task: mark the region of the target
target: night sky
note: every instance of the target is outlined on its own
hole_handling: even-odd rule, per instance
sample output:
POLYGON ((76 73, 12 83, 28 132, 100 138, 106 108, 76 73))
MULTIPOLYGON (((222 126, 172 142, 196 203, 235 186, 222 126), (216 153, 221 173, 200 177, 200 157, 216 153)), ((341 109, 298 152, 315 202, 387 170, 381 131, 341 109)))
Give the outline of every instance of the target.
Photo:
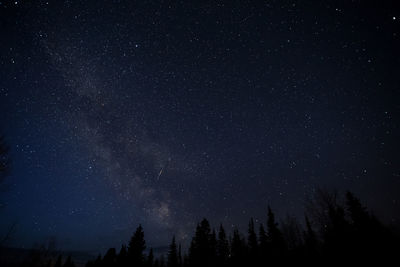
POLYGON ((166 245, 175 233, 179 242, 188 242, 198 221, 206 216, 215 227, 222 222, 229 232, 236 226, 244 230, 250 217, 264 223, 268 203, 280 219, 290 214, 303 218, 305 199, 318 188, 351 190, 386 223, 398 225, 400 218, 400 10, 389 1, 126 1, 0 1, 0 130, 10 147, 12 170, 1 186, 0 234, 16 221, 17 227, 9 246, 29 248, 54 236, 60 249, 103 251, 126 243, 140 222, 143 226, 148 247, 166 245))

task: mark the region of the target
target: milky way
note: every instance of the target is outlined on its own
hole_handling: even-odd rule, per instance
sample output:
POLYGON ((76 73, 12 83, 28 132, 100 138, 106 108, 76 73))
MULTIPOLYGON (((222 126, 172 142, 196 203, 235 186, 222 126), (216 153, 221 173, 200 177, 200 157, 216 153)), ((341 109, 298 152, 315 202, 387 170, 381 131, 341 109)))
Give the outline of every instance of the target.
MULTIPOLYGON (((181 226, 193 221, 189 218, 192 214, 186 212, 191 209, 183 202, 178 203, 178 196, 182 200, 187 199, 190 191, 185 188, 187 179, 193 179, 198 176, 200 171, 201 157, 187 153, 183 155, 172 151, 167 144, 162 144, 152 140, 146 130, 143 111, 138 108, 133 95, 126 94, 122 98, 114 93, 115 87, 108 88, 96 72, 96 67, 99 63, 94 60, 86 59, 76 51, 57 47, 52 49, 46 40, 41 39, 43 46, 55 68, 63 77, 67 85, 67 97, 68 109, 61 111, 67 122, 72 134, 78 137, 93 164, 90 168, 98 168, 108 183, 115 191, 118 201, 128 201, 142 210, 133 209, 127 214, 129 225, 139 219, 130 213, 139 214, 140 221, 149 220, 167 229, 176 224, 176 214, 187 223, 181 226), (173 194, 175 199, 170 199, 173 194)), ((118 84, 120 80, 113 80, 118 84)), ((135 92, 133 88, 128 90, 135 92)))

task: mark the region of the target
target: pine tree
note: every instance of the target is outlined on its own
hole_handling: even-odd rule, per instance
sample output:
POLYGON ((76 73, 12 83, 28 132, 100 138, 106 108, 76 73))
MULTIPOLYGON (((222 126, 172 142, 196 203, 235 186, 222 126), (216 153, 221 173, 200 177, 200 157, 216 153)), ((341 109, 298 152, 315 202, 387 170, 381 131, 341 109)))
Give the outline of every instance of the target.
POLYGON ((239 232, 237 228, 235 228, 233 232, 233 235, 231 243, 231 265, 236 266, 246 266, 245 261, 247 249, 245 242, 245 240, 241 237, 239 232))
POLYGON ((249 222, 248 231, 248 240, 249 256, 248 254, 249 260, 249 264, 252 266, 256 265, 256 263, 258 260, 258 242, 256 232, 255 234, 254 223, 253 218, 251 218, 249 222))
POLYGON ((212 236, 210 227, 209 222, 204 218, 198 226, 197 224, 195 235, 192 240, 189 250, 189 261, 191 266, 209 266, 213 263, 212 261, 213 257, 213 253, 211 250, 212 236))
POLYGON ((268 245, 267 246, 270 251, 271 261, 275 262, 273 263, 281 262, 285 259, 284 255, 286 251, 286 246, 285 241, 281 232, 275 220, 275 216, 270 207, 268 207, 268 211, 267 230, 268 245))
POLYGON ((116 252, 115 248, 110 248, 106 253, 104 256, 103 261, 103 265, 108 266, 112 266, 116 264, 116 252))
POLYGON ((181 244, 179 242, 178 253, 178 266, 181 267, 183 265, 182 258, 181 244))
POLYGON ((120 267, 124 267, 128 266, 128 259, 127 250, 125 245, 122 245, 119 253, 117 257, 117 265, 120 267))
POLYGON ((153 250, 151 247, 147 258, 147 265, 148 267, 152 267, 154 263, 154 257, 153 250))
POLYGON ((129 243, 128 250, 128 256, 129 262, 137 267, 142 266, 144 265, 144 261, 145 257, 144 252, 146 248, 143 229, 141 225, 139 225, 139 226, 136 230, 129 243))
POLYGON ((260 222, 259 231, 259 250, 258 261, 260 264, 258 265, 266 265, 266 264, 268 257, 269 252, 268 247, 268 240, 266 232, 263 224, 261 223, 260 222))
POLYGON ((223 229, 222 223, 219 228, 217 246, 217 260, 218 266, 226 266, 228 262, 229 254, 229 245, 224 228, 223 229))
POLYGON ((263 225, 261 222, 259 229, 259 246, 262 253, 265 253, 266 248, 267 250, 268 240, 267 235, 263 225))
POLYGON ((170 243, 169 249, 167 261, 167 267, 178 267, 178 259, 177 248, 175 240, 175 236, 173 236, 171 244, 170 243))
POLYGON ((258 247, 257 235, 256 235, 254 227, 254 223, 253 218, 251 218, 249 223, 248 234, 248 241, 249 251, 251 255, 251 256, 255 257, 257 253, 258 247))
POLYGON ((209 244, 210 262, 212 265, 213 267, 216 263, 216 259, 217 259, 216 253, 217 247, 217 240, 215 230, 214 228, 210 236, 209 244))

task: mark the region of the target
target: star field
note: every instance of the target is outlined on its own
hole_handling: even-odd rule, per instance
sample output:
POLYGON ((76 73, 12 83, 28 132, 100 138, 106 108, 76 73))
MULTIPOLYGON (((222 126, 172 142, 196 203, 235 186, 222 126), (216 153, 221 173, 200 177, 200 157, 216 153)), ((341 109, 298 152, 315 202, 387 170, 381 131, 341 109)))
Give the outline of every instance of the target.
POLYGON ((54 236, 62 249, 100 250, 125 243, 139 222, 144 226, 147 241, 153 246, 165 245, 174 233, 183 244, 189 240, 192 229, 201 218, 206 217, 214 224, 245 227, 249 217, 265 221, 268 203, 281 218, 288 213, 303 216, 305 199, 319 187, 353 191, 387 222, 397 225, 400 218, 398 203, 400 190, 399 135, 400 12, 393 1, 372 2, 366 1, 214 1, 141 2, 142 1, 0 1, 0 128, 11 148, 12 171, 3 184, 0 199, 4 206, 0 212, 2 229, 15 220, 18 226, 12 246, 28 247, 54 236))

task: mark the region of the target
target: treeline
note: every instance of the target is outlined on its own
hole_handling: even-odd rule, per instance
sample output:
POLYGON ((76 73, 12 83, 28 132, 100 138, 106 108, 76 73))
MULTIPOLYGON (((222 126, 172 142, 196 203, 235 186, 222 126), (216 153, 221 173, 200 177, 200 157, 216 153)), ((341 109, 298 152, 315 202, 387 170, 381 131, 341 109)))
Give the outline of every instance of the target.
POLYGON ((303 223, 294 218, 289 217, 278 225, 272 210, 268 207, 268 217, 265 224, 260 223, 256 226, 252 218, 249 222, 247 234, 243 235, 236 227, 229 237, 223 226, 219 226, 217 230, 212 229, 208 221, 204 219, 198 224, 187 252, 182 256, 181 246, 176 243, 175 237, 173 237, 167 255, 155 259, 152 248, 147 254, 143 230, 141 226, 137 228, 128 245, 122 247, 118 254, 115 248, 109 249, 105 255, 87 263, 86 267, 116 266, 121 267, 188 267, 221 266, 225 267, 234 266, 267 266, 303 264, 312 265, 352 264, 399 261, 396 253, 400 252, 399 239, 393 232, 368 211, 352 193, 347 193, 343 204, 339 203, 337 194, 331 194, 320 191, 317 198, 311 201, 303 223))

